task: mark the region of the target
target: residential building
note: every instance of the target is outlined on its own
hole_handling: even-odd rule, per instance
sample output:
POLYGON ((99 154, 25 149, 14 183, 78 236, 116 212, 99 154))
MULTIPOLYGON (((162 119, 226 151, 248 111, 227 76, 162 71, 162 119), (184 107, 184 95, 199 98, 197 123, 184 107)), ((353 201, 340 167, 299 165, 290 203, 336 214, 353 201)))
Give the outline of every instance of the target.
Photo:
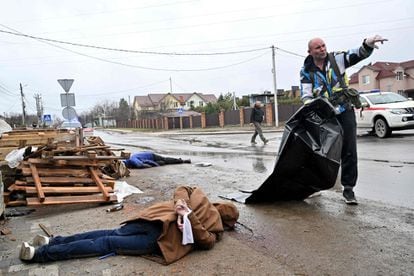
POLYGON ((154 94, 149 94, 146 96, 134 96, 133 109, 136 115, 143 112, 150 113, 163 113, 170 112, 176 110, 180 108, 183 110, 189 110, 193 108, 206 105, 211 102, 215 102, 218 100, 214 94, 206 94, 194 92, 192 93, 176 93, 154 94))
POLYGON ((360 91, 367 91, 375 89, 378 89, 382 91, 389 91, 398 93, 407 97, 414 97, 414 59, 400 63, 394 62, 377 62, 373 64, 369 64, 364 66, 357 72, 351 75, 349 82, 349 86, 360 91))

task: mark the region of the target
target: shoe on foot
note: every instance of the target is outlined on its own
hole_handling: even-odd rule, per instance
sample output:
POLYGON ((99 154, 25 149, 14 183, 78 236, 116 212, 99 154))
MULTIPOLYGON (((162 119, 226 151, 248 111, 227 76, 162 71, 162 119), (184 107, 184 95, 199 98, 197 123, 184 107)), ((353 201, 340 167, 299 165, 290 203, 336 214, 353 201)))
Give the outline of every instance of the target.
POLYGON ((269 142, 268 138, 267 140, 266 138, 263 142, 265 145, 269 142))
POLYGON ((354 193, 352 189, 345 189, 343 190, 343 194, 345 201, 345 203, 351 205, 357 205, 358 203, 355 197, 354 193))
POLYGON ((37 234, 39 235, 36 235, 33 239, 32 245, 35 246, 42 246, 44 245, 49 244, 49 239, 50 241, 49 237, 48 237, 41 235, 37 234))
POLYGON ((21 248, 20 252, 19 257, 21 260, 25 260, 28 261, 33 259, 35 253, 35 249, 32 245, 31 247, 28 242, 23 242, 21 248))
POLYGON ((253 145, 258 144, 254 141, 251 141, 252 146, 253 145))

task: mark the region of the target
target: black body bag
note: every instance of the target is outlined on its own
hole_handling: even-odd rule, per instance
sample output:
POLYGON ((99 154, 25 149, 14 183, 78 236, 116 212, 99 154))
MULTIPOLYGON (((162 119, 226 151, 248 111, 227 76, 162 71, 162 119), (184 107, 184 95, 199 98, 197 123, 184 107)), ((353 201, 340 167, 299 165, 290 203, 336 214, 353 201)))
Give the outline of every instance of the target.
POLYGON ((317 98, 308 105, 302 106, 286 123, 284 132, 274 170, 273 172, 258 189, 253 191, 251 195, 245 199, 245 203, 271 202, 285 200, 301 200, 306 198, 315 192, 333 187, 335 184, 340 165, 340 161, 342 144, 342 129, 336 118, 333 107, 326 98, 317 98))

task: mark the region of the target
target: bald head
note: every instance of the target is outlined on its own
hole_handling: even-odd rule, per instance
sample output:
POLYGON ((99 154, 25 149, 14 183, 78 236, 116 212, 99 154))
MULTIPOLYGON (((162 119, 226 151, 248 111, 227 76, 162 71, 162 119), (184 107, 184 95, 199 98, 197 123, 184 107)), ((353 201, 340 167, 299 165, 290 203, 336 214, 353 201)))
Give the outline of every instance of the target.
POLYGON ((313 57, 315 61, 320 61, 325 59, 327 55, 327 52, 325 42, 320 38, 312 38, 308 43, 308 53, 313 57))

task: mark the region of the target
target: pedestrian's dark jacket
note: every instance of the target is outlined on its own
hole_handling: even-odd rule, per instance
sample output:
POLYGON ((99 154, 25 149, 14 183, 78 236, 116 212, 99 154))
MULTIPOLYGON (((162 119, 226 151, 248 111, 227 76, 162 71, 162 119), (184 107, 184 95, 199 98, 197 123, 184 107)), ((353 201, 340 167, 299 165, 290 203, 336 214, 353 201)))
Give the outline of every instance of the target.
MULTIPOLYGON (((301 98, 304 103, 316 97, 320 96, 328 98, 334 93, 343 90, 340 86, 339 80, 334 71, 329 61, 328 56, 326 57, 323 70, 316 66, 314 62, 313 57, 310 55, 305 58, 304 65, 300 71, 301 93, 301 98)), ((345 69, 353 65, 370 56, 374 50, 364 42, 360 47, 341 52, 334 52, 333 54, 340 73, 343 77, 347 86, 348 84, 348 80, 345 74, 345 69)))
POLYGON ((251 123, 256 122, 261 123, 263 120, 264 115, 264 111, 259 107, 254 107, 251 114, 250 121, 251 123))

